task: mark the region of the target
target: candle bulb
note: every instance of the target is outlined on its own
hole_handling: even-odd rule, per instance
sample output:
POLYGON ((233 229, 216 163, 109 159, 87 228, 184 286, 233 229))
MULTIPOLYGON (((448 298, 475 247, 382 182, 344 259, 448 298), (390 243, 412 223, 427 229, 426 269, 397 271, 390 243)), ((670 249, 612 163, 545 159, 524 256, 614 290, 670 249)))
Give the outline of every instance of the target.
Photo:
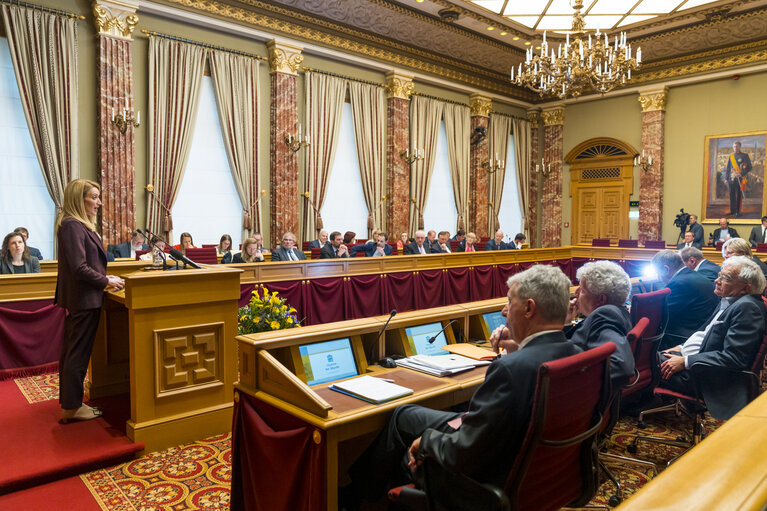
POLYGON ((140 111, 138 111, 137 114, 136 123, 137 125, 140 124, 140 111))

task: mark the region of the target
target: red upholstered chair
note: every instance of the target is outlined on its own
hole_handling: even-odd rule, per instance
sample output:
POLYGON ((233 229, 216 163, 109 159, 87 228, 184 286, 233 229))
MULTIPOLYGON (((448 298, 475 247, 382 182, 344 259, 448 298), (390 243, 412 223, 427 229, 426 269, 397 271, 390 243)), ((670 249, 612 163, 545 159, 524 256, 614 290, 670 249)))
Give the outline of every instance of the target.
POLYGON ((625 239, 622 239, 618 240, 618 247, 629 248, 637 248, 638 246, 638 240, 625 239))
POLYGON ((592 246, 599 247, 609 247, 610 245, 610 239, 606 238, 596 238, 592 239, 592 246))
POLYGON ((311 251, 310 259, 320 259, 321 257, 321 248, 312 248, 311 251))
POLYGON ((366 255, 364 251, 360 250, 354 254, 354 257, 365 257, 366 255))
POLYGON ((661 250, 666 248, 666 244, 665 241, 661 240, 646 240, 644 244, 644 248, 655 249, 661 249, 661 250))
POLYGON ((302 251, 307 252, 305 251, 309 251, 309 247, 310 241, 303 241, 302 244, 302 251))
POLYGON ((215 248, 188 248, 185 254, 189 259, 197 263, 206 264, 218 264, 218 260, 217 253, 215 248))
POLYGON ((485 246, 487 242, 488 241, 480 241, 475 243, 475 250, 479 251, 483 251, 485 250, 485 246))
POLYGON ((363 244, 367 243, 368 239, 356 239, 357 245, 363 244))
POLYGON ((202 244, 202 248, 215 248, 219 245, 217 244, 202 244))
POLYGON ((759 253, 763 253, 767 252, 767 243, 758 243, 756 248, 756 252, 759 253))
POLYGON ((135 260, 140 260, 140 256, 151 251, 152 250, 138 250, 136 251, 135 260))
POLYGON ((716 250, 720 252, 722 251, 722 248, 724 244, 724 242, 720 242, 722 241, 716 243, 716 250))
POLYGON ((638 325, 641 319, 647 319, 648 323, 644 335, 633 341, 629 337, 629 342, 633 350, 637 379, 622 390, 623 399, 643 391, 648 395, 660 380, 660 372, 657 360, 657 351, 664 334, 668 319, 667 300, 671 290, 665 288, 654 292, 637 294, 632 296, 631 314, 632 323, 638 325))
POLYGON ((508 472, 504 488, 478 482, 462 474, 451 472, 427 456, 423 464, 424 490, 403 486, 389 492, 390 499, 422 509, 479 510, 557 510, 566 505, 582 506, 593 497, 597 488, 597 461, 595 443, 609 399, 610 387, 608 359, 615 350, 614 343, 606 343, 589 351, 545 363, 540 366, 530 421, 525 438, 508 472))
POLYGON ((457 252, 460 242, 457 240, 449 240, 451 253, 452 252, 457 252))

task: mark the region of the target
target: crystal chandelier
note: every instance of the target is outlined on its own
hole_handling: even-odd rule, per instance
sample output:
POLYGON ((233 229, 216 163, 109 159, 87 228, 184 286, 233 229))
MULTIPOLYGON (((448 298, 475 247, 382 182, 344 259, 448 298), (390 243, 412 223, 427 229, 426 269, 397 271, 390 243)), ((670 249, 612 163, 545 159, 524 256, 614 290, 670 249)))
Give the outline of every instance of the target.
POLYGON ((592 89, 601 93, 607 92, 631 79, 631 73, 639 68, 641 61, 641 47, 633 56, 631 45, 626 43, 625 31, 614 37, 614 43, 610 43, 608 36, 597 29, 594 36, 585 32, 585 24, 581 10, 583 6, 583 0, 573 0, 571 6, 575 9, 571 32, 567 33, 565 44, 559 45, 556 52, 548 46, 545 31, 539 54, 535 54, 532 48, 527 50, 525 62, 520 64, 516 73, 514 67, 511 68, 511 83, 526 87, 542 95, 556 95, 563 100, 566 96, 579 97, 586 89, 592 89))

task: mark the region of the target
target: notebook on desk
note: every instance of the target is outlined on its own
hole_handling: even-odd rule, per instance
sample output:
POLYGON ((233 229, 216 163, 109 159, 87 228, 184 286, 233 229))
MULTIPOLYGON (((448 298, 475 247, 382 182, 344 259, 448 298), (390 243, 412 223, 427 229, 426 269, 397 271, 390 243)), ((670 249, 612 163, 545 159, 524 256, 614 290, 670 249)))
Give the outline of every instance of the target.
POLYGON ((426 373, 435 376, 447 376, 469 370, 481 365, 490 365, 490 360, 476 360, 456 354, 448 353, 441 356, 415 355, 409 357, 396 360, 397 365, 403 367, 426 373))
POLYGON ((329 386, 330 389, 374 404, 380 404, 409 395, 413 394, 414 390, 371 376, 367 375, 336 383, 329 386))

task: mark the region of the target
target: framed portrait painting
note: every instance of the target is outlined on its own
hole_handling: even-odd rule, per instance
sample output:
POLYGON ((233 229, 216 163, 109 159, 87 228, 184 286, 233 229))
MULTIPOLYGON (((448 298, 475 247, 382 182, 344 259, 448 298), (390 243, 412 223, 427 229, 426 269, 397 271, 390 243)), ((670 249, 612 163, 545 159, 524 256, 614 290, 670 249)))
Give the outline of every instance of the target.
POLYGON ((767 145, 767 131, 705 136, 705 156, 703 206, 703 221, 716 221, 721 218, 737 219, 744 223, 759 223, 766 210, 765 203, 764 175, 765 149, 767 145))

